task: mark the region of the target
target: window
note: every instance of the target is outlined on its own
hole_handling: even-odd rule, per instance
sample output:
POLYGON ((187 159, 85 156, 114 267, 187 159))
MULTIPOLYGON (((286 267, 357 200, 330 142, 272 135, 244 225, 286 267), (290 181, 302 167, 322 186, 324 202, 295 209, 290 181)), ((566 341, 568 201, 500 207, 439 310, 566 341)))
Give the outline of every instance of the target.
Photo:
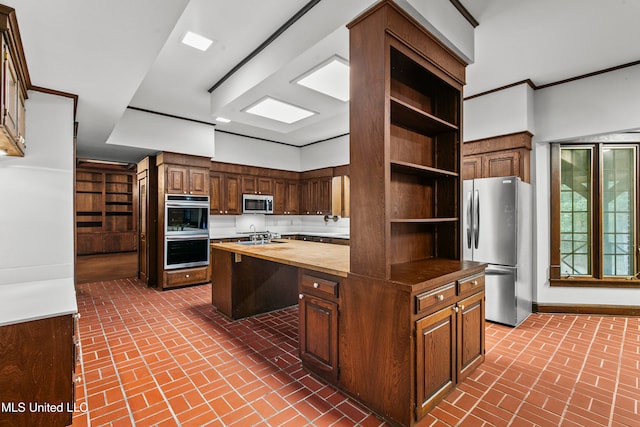
POLYGON ((638 184, 639 144, 599 144, 551 145, 551 260, 550 277, 552 285, 571 286, 640 286, 638 268, 640 253, 638 184))

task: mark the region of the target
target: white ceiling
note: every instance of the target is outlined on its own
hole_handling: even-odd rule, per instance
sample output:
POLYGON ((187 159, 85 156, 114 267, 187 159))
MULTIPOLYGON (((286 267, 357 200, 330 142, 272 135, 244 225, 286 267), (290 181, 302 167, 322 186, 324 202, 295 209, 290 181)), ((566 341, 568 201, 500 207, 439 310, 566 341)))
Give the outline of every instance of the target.
MULTIPOLYGON (((207 90, 306 4, 309 0, 282 0, 268 2, 261 0, 176 0, 159 2, 155 0, 3 0, 16 10, 32 85, 78 95, 78 156, 107 160, 137 161, 147 153, 143 150, 104 144, 128 106, 209 123, 219 114, 234 120, 229 124, 218 124, 215 129, 299 146, 348 133, 348 104, 291 84, 292 80, 333 55, 348 58, 348 33, 344 25, 374 1, 370 0, 322 0, 266 49, 211 94, 207 90), (314 117, 290 126, 250 116, 241 110, 267 94, 319 112, 314 117), (181 45, 178 40, 189 29, 216 40, 206 53, 181 45)), ((640 60, 639 0, 460 0, 480 24, 475 30, 475 63, 468 66, 465 96, 472 95, 527 79, 541 85, 640 60)))

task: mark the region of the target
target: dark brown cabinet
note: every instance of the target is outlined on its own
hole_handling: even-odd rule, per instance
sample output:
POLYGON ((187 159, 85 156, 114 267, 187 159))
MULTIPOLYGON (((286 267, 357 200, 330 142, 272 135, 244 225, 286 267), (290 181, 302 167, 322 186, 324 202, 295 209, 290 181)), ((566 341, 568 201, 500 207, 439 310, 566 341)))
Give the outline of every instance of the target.
POLYGON ((431 410, 456 384, 460 382, 484 360, 485 349, 484 334, 484 275, 476 275, 469 278, 461 278, 457 283, 451 283, 431 291, 416 296, 416 308, 417 312, 439 310, 416 321, 416 416, 418 420, 431 410), (471 291, 477 293, 462 299, 457 298, 471 291))
POLYGON ((242 213, 242 178, 240 175, 216 172, 211 172, 209 176, 210 182, 210 215, 238 215, 242 213))
POLYGON ((208 183, 209 172, 209 168, 198 168, 179 165, 168 164, 166 168, 167 179, 166 190, 166 194, 169 194, 209 195, 209 181, 208 183))
POLYGON ((274 180, 270 178, 265 177, 249 176, 242 176, 242 194, 252 194, 273 195, 274 189, 274 180))
POLYGON ((465 142, 462 147, 464 153, 462 171, 463 179, 509 176, 518 176, 525 182, 530 182, 530 155, 532 134, 527 131, 478 140, 465 142))
POLYGON ((139 267, 138 276, 147 286, 155 286, 157 283, 157 255, 150 248, 156 248, 157 228, 157 174, 155 171, 155 157, 147 157, 138 164, 137 173, 138 184, 139 206, 138 227, 139 225, 138 262, 139 267))
POLYGON ((301 269, 299 281, 299 329, 300 357, 305 367, 330 382, 336 383, 338 379, 338 290, 339 282, 335 278, 319 277, 301 269))
POLYGON ((326 215, 331 214, 331 204, 332 176, 325 177, 303 180, 300 184, 300 208, 302 214, 319 215, 326 215))
POLYGON ((220 173, 210 173, 210 180, 211 195, 210 200, 210 211, 211 215, 218 214, 238 215, 242 213, 242 178, 240 175, 220 173))
POLYGON ((453 305, 416 321, 416 400, 418 404, 416 411, 416 417, 421 418, 449 392, 454 388, 456 381, 456 317, 453 305))
POLYGON ((2 96, 0 96, 0 110, 3 114, 0 118, 0 150, 11 156, 24 156, 26 148, 25 139, 25 118, 26 114, 25 103, 27 96, 27 91, 31 86, 30 80, 22 45, 15 10, 0 4, 0 12, 1 52, 3 60, 3 65, 0 69, 0 84, 2 96))
POLYGON ((82 255, 102 253, 133 251, 137 250, 137 204, 136 200, 137 190, 135 174, 127 170, 127 165, 119 168, 123 170, 115 170, 116 166, 112 164, 109 169, 80 167, 76 172, 76 210, 77 254, 82 255))
POLYGON ((74 379, 77 350, 74 343, 76 326, 73 315, 63 315, 4 326, 0 327, 0 364, 2 371, 0 378, 0 400, 2 407, 0 414, 0 425, 22 426, 26 427, 39 426, 62 426, 71 425, 75 402, 74 379), (34 403, 57 405, 55 411, 30 411, 28 405, 34 403), (21 412, 20 405, 27 405, 21 412))
POLYGON ((275 179, 274 182, 274 214, 281 215, 297 215, 299 211, 300 185, 297 180, 275 179))

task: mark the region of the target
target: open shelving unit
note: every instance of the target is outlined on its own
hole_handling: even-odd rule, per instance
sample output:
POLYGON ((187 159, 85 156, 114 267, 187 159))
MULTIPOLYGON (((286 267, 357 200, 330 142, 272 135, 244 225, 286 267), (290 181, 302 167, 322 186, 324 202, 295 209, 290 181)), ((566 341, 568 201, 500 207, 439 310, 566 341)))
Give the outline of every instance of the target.
POLYGON ((83 167, 76 170, 76 206, 77 254, 82 255, 102 253, 133 251, 137 249, 136 238, 136 209, 134 185, 134 173, 127 170, 115 170, 83 167))
MULTIPOLYGON (((385 108, 366 106, 372 115, 356 125, 355 135, 368 135, 367 139, 352 141, 358 156, 363 156, 368 169, 354 172, 372 175, 371 192, 381 195, 382 202, 364 212, 376 212, 376 217, 384 219, 371 223, 372 214, 352 222, 352 271, 364 275, 390 279, 393 265, 435 259, 460 259, 459 239, 461 175, 461 82, 443 70, 441 66, 388 32, 383 43, 387 53, 372 61, 381 64, 385 74, 383 79, 365 75, 366 87, 358 90, 379 91, 378 102, 385 108), (366 249, 372 235, 377 236, 381 244, 378 250, 366 249), (366 223, 361 232, 357 228, 366 223)), ((355 203, 367 203, 356 194, 355 203)), ((363 111, 363 105, 358 105, 358 111, 363 111)))

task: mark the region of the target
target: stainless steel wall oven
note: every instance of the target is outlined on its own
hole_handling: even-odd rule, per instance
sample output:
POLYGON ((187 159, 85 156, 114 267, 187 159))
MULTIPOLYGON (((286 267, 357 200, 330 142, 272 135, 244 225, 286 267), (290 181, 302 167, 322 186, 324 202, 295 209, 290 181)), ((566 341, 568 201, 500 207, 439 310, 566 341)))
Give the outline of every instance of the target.
POLYGON ((201 196, 165 195, 165 216, 164 269, 184 268, 200 266, 205 266, 209 264, 209 196, 201 196))

